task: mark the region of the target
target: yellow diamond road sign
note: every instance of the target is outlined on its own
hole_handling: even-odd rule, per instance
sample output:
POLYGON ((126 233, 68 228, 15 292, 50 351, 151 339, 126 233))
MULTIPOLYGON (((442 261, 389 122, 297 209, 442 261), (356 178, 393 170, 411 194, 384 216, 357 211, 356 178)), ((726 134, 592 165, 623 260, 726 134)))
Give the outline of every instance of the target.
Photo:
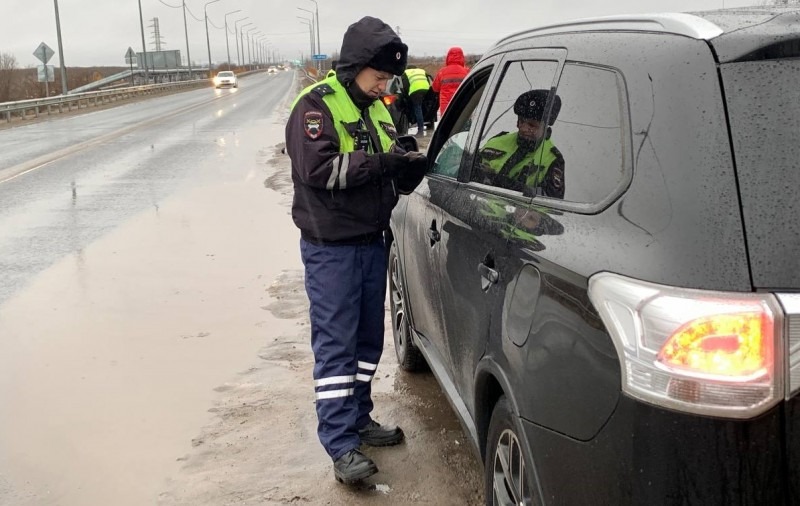
POLYGON ((38 59, 44 64, 45 64, 51 59, 55 52, 46 44, 43 41, 36 49, 32 54, 38 59))

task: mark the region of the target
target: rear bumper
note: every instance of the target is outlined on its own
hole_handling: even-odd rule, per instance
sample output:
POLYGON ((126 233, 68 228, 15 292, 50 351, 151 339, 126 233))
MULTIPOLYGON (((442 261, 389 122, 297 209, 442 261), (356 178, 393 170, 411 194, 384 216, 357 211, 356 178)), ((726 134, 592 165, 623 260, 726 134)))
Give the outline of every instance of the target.
POLYGON ((580 442, 523 420, 522 425, 531 448, 544 497, 544 504, 607 504, 622 505, 667 504, 788 505, 784 462, 782 413, 784 408, 779 406, 753 421, 733 421, 707 418, 667 411, 621 396, 617 409, 601 432, 592 441, 580 442))

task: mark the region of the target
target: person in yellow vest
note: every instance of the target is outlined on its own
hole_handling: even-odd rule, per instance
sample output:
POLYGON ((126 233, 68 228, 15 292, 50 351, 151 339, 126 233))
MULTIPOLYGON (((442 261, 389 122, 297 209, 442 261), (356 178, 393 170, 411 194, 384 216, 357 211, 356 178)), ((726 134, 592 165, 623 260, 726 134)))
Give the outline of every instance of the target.
POLYGON ((414 114, 414 118, 418 126, 417 136, 420 137, 424 136, 424 118, 422 105, 425 97, 429 91, 431 86, 426 71, 411 65, 409 65, 404 73, 402 77, 403 87, 404 93, 410 102, 411 107, 414 114))
POLYGON ((286 150, 291 160, 294 194, 291 215, 300 232, 300 250, 305 269, 305 287, 310 302, 311 344, 315 360, 313 371, 319 439, 332 460, 335 479, 346 484, 356 483, 378 472, 375 462, 359 451, 359 446, 389 446, 401 443, 405 435, 399 427, 379 424, 372 417, 371 385, 383 350, 387 261, 384 232, 400 195, 412 192, 424 176, 428 164, 424 154, 405 152, 396 144, 397 134, 388 111, 380 99, 389 79, 405 70, 408 48, 388 25, 376 18, 365 17, 347 28, 334 74, 304 89, 293 103, 286 127, 286 150))
POLYGON ((563 198, 565 190, 564 172, 565 168, 564 158, 551 140, 552 131, 550 127, 555 121, 561 108, 561 100, 558 95, 554 96, 548 120, 544 120, 549 91, 541 89, 527 91, 518 97, 514 105, 514 112, 517 116, 517 132, 503 132, 489 139, 479 152, 479 166, 482 170, 483 183, 519 191, 528 196, 541 195, 556 198, 563 198))

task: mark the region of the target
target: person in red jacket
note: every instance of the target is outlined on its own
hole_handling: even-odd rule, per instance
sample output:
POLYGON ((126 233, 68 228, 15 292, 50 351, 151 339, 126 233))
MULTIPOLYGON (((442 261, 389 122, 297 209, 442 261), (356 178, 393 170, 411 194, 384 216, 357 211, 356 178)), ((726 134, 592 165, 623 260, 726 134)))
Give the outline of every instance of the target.
POLYGON ((449 49, 445 61, 446 66, 439 70, 433 81, 431 88, 435 93, 439 94, 439 115, 443 115, 446 108, 455 93, 461 82, 465 78, 469 71, 465 64, 465 59, 463 51, 460 47, 455 46, 449 49))

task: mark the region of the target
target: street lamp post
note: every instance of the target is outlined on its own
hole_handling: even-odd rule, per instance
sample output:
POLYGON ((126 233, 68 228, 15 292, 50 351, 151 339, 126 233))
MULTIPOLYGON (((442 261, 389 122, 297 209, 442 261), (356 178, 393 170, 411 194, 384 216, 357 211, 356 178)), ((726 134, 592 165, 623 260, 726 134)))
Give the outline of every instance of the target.
POLYGON ((245 17, 235 21, 234 24, 234 30, 235 40, 237 52, 237 64, 241 67, 241 60, 239 50, 239 37, 238 39, 239 32, 238 23, 247 19, 249 19, 249 16, 245 16, 245 17))
MULTIPOLYGON (((59 50, 59 55, 61 70, 62 90, 62 94, 67 95, 67 80, 66 69, 64 61, 62 40, 60 24, 60 19, 58 5, 58 0, 54 0, 55 13, 57 33, 58 46, 59 50)), ((46 61, 45 63, 45 69, 46 67, 46 61)))
POLYGON ((319 32, 320 28, 318 10, 318 4, 317 0, 309 0, 315 3, 315 8, 316 26, 317 34, 316 38, 317 48, 317 54, 322 54, 321 49, 320 37, 319 32))
POLYGON ((206 35, 207 39, 208 58, 208 62, 209 77, 211 77, 211 65, 212 67, 211 59, 210 42, 208 26, 208 20, 207 9, 208 5, 221 1, 219 0, 212 0, 204 4, 204 14, 206 35))
POLYGON ((250 67, 249 70, 253 70, 252 67, 251 44, 251 39, 250 34, 253 30, 257 30, 256 26, 250 28, 244 33, 247 38, 247 49, 248 61, 245 65, 250 67))
POLYGON ((188 28, 186 18, 186 5, 185 0, 182 0, 182 5, 184 25, 186 43, 187 57, 187 62, 189 74, 190 81, 193 77, 191 61, 189 45, 188 34, 188 28))
POLYGON ((314 30, 315 25, 316 27, 316 23, 314 20, 314 12, 305 8, 297 7, 297 9, 309 13, 311 17, 303 19, 308 19, 311 23, 311 41, 312 47, 311 45, 312 54, 316 53, 315 39, 314 30))
POLYGON ((141 0, 138 0, 139 13, 140 21, 140 25, 142 44, 144 64, 145 84, 149 84, 149 75, 147 59, 147 55, 145 39, 143 24, 143 17, 142 13, 141 0))
POLYGON ((249 26, 255 24, 251 22, 243 25, 239 28, 239 39, 241 42, 241 55, 242 62, 239 64, 242 65, 243 63, 246 65, 245 59, 244 48, 244 35, 243 31, 244 27, 249 26))
POLYGON ((256 68, 260 67, 262 63, 260 57, 259 47, 260 39, 264 37, 264 35, 262 31, 259 30, 255 32, 254 31, 252 45, 254 59, 256 63, 256 68))
POLYGON ((310 45, 311 51, 310 55, 313 59, 314 49, 313 23, 307 18, 300 16, 295 16, 303 23, 309 25, 310 41, 310 45))
POLYGON ((227 64, 227 70, 231 69, 230 59, 229 40, 229 34, 227 20, 227 16, 241 11, 240 9, 233 11, 229 12, 224 15, 224 23, 226 39, 227 64))
POLYGON ((268 63, 266 57, 266 52, 265 45, 267 40, 266 35, 263 35, 259 40, 259 50, 260 58, 262 65, 266 65, 268 63))

